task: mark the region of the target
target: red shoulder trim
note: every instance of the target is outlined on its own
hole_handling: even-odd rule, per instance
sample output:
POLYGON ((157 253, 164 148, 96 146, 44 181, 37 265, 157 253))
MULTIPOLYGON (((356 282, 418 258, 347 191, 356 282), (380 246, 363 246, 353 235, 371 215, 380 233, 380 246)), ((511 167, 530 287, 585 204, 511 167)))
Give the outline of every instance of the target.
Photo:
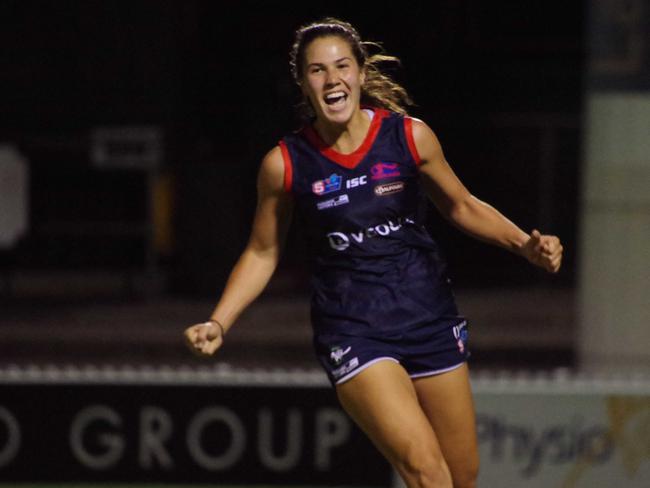
POLYGON ((291 193, 293 175, 292 172, 292 164, 291 157, 285 142, 281 140, 279 143, 283 159, 284 165, 284 188, 287 193, 291 193))
POLYGON ((413 130, 412 126, 413 118, 406 116, 404 118, 404 125, 406 137, 409 149, 412 156, 418 166, 422 163, 422 161, 419 155, 415 142, 413 135, 413 130))

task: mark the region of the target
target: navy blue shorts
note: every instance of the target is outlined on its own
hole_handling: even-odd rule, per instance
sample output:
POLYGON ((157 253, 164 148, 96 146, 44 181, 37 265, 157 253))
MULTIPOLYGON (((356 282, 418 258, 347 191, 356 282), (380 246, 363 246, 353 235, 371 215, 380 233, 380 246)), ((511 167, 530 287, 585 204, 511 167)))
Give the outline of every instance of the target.
POLYGON ((447 320, 377 337, 353 336, 342 334, 317 334, 314 338, 314 345, 318 359, 325 370, 332 385, 340 384, 350 379, 371 365, 382 360, 392 360, 402 365, 411 378, 434 375, 455 369, 467 361, 469 354, 467 343, 468 333, 466 320, 460 317, 452 321, 447 320))

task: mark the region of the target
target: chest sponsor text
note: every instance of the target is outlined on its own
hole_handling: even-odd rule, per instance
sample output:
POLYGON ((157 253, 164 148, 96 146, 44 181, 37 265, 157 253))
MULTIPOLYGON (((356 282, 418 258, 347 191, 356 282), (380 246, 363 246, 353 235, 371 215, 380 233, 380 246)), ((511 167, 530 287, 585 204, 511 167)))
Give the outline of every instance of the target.
POLYGON ((368 239, 387 236, 401 229, 404 224, 416 224, 411 218, 400 218, 395 221, 389 220, 383 223, 353 232, 348 233, 340 232, 331 232, 326 235, 331 248, 337 251, 343 251, 349 248, 352 243, 362 244, 368 239))
POLYGON ((404 181, 398 181, 396 182, 388 183, 376 186, 374 189, 374 193, 378 196, 385 196, 400 192, 404 189, 405 185, 404 181))
POLYGON ((322 210, 330 208, 335 207, 349 203, 349 198, 347 194, 344 194, 321 202, 317 202, 317 209, 322 210))

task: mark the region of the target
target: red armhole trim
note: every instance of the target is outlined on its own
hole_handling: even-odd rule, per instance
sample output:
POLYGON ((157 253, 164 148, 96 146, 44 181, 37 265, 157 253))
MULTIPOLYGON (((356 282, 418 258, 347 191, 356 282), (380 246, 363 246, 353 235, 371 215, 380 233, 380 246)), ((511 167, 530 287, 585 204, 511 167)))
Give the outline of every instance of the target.
POLYGON ((284 188, 287 193, 291 193, 292 183, 292 170, 291 157, 289 153, 288 149, 284 141, 280 141, 278 146, 280 146, 284 164, 284 188))
POLYGON ((416 147, 413 135, 412 125, 413 119, 409 117, 405 117, 404 122, 405 132, 409 149, 412 156, 418 166, 419 166, 422 162, 416 147))

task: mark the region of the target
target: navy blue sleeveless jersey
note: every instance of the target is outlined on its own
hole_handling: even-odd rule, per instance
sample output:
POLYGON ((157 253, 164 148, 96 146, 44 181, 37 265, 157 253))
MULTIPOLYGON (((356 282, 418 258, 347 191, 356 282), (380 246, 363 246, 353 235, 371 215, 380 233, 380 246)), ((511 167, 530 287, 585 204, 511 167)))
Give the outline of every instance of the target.
POLYGON ((381 109, 373 108, 374 114, 367 136, 357 151, 348 155, 338 153, 325 145, 313 128, 309 126, 284 138, 280 143, 285 165, 285 189, 293 195, 296 209, 313 252, 313 259, 311 319, 316 333, 342 333, 350 335, 380 336, 459 316, 437 246, 423 226, 425 202, 418 180, 418 157, 411 130, 412 118, 381 109))

